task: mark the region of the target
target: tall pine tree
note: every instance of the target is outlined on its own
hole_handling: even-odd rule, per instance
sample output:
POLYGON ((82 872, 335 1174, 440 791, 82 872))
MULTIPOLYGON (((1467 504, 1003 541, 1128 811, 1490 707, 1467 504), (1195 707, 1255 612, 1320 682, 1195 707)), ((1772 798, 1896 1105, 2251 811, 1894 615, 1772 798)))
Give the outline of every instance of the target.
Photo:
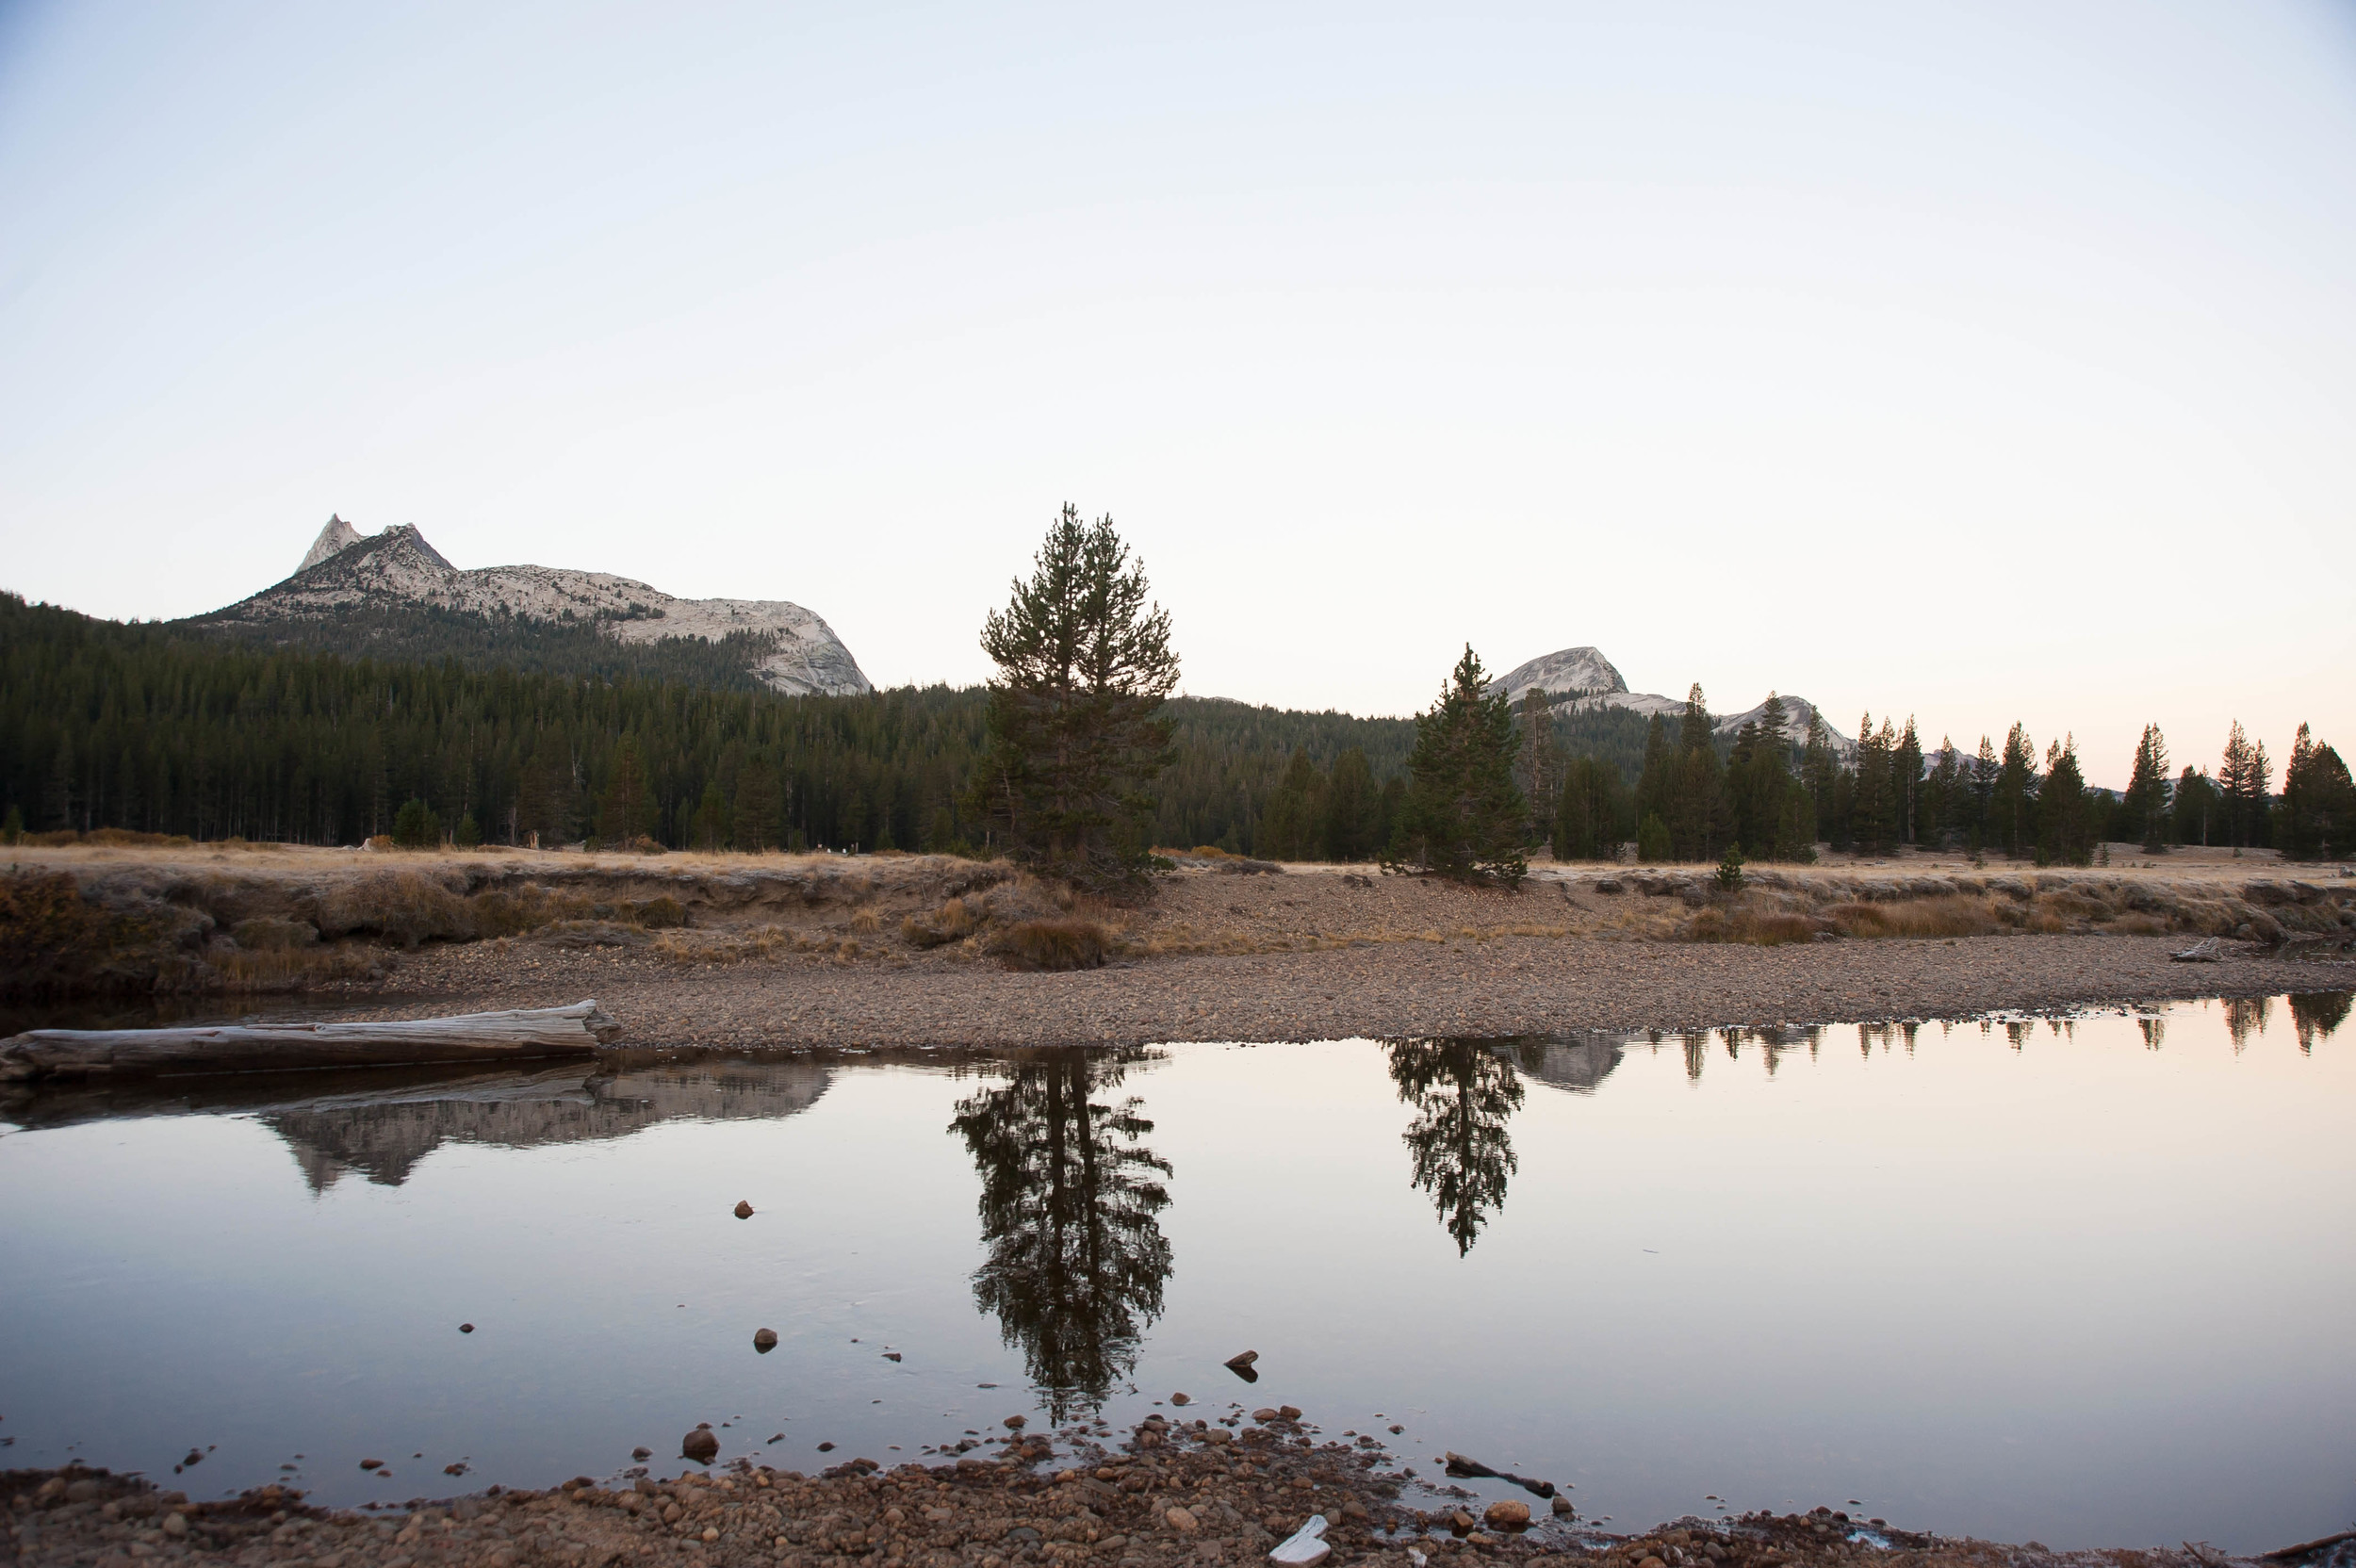
POLYGON ((1528 808, 1513 776, 1521 738, 1505 694, 1483 696, 1484 670, 1468 644, 1437 702, 1416 719, 1417 740, 1408 763, 1411 783, 1385 862, 1386 869, 1416 870, 1467 882, 1516 886, 1528 872, 1520 844, 1528 808))
POLYGON ((1015 581, 1007 607, 987 618, 981 642, 998 668, 990 687, 990 751, 981 770, 979 795, 1007 854, 1048 874, 1094 888, 1133 883, 1141 878, 1150 853, 1146 820, 1153 802, 1144 791, 1168 762, 1170 727, 1158 713, 1179 677, 1167 612, 1149 602, 1147 579, 1106 516, 1087 524, 1069 503, 1047 532, 1029 581, 1015 581))

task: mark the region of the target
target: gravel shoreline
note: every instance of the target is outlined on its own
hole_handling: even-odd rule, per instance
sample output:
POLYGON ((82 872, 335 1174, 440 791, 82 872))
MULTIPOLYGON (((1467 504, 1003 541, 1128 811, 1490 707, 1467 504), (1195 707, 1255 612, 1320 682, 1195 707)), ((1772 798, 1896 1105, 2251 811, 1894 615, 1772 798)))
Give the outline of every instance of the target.
POLYGON ((136 1478, 86 1469, 0 1473, 0 1562, 123 1568, 144 1562, 214 1561, 307 1568, 610 1568, 645 1563, 692 1568, 1060 1568, 1089 1561, 1119 1568, 1244 1568, 1311 1520, 1324 1521, 1328 1568, 1450 1568, 1483 1560, 1539 1568, 1784 1568, 1871 1562, 1902 1568, 2222 1568, 2226 1554, 2164 1550, 2060 1553, 1925 1536, 1831 1511, 1674 1521, 1639 1535, 1609 1535, 1578 1523, 1566 1500, 1490 1500, 1447 1487, 1405 1501, 1377 1438, 1322 1442, 1289 1410, 1257 1413, 1242 1430, 1152 1416, 1114 1447, 1067 1429, 1062 1453, 1043 1435, 1011 1437, 995 1455, 888 1468, 859 1459, 814 1477, 744 1464, 600 1484, 582 1477, 545 1492, 492 1487, 466 1497, 413 1500, 392 1514, 311 1509, 299 1492, 270 1485, 221 1502, 195 1502, 136 1478))
POLYGON ((2248 947, 2213 965, 2173 963, 2184 939, 2100 935, 2014 936, 1753 946, 1510 937, 1231 956, 1189 956, 1131 960, 1089 972, 1020 974, 981 963, 848 964, 803 955, 724 965, 679 965, 642 951, 553 949, 527 943, 432 947, 405 958, 397 977, 401 995, 351 995, 358 1016, 393 1018, 499 1007, 557 1005, 592 996, 626 1025, 625 1045, 773 1049, 866 1047, 1132 1045, 1199 1039, 1286 1041, 1363 1037, 1489 1037, 1584 1032, 1810 1025, 2072 1010, 2179 999, 2255 996, 2356 988, 2356 961, 2341 956, 2303 960, 2248 947))

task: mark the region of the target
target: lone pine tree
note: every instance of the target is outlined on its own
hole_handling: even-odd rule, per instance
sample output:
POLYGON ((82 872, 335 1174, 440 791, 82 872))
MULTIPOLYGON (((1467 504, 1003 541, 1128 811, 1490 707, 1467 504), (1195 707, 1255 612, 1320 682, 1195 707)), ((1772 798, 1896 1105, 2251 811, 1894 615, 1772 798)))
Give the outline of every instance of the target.
POLYGON ((1483 694, 1484 669, 1468 644, 1433 708, 1416 718, 1417 739, 1407 764, 1411 781, 1384 866, 1389 869, 1414 869, 1468 882, 1517 885, 1528 872, 1520 842, 1529 809, 1513 775, 1522 739, 1505 694, 1483 694))
POLYGON ((1146 820, 1154 804, 1145 790, 1170 760, 1170 726, 1158 713, 1179 677, 1167 612, 1149 601, 1148 580, 1106 515, 1089 524, 1068 503, 1048 531, 1028 581, 1016 580, 1007 608, 988 617, 980 641, 999 672, 989 687, 989 748, 976 785, 990 829, 1012 858, 1083 886, 1106 887, 1138 880, 1148 861, 1146 820))

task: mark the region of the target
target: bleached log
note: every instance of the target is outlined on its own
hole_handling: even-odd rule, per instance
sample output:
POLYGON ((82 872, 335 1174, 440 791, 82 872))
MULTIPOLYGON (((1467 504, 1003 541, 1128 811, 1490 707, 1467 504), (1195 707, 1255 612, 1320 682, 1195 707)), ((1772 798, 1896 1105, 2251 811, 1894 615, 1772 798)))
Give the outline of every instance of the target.
POLYGON ((173 1072, 494 1061, 587 1054, 619 1037, 622 1027, 590 1000, 564 1007, 500 1011, 403 1021, 350 1021, 108 1031, 35 1030, 0 1040, 0 1080, 173 1072))

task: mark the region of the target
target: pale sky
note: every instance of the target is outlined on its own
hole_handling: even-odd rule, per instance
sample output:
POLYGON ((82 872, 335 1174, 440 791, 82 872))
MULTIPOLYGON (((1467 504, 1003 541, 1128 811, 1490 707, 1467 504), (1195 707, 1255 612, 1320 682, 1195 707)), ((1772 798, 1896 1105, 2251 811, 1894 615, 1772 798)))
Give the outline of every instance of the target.
POLYGON ((1853 728, 1858 710, 1916 712, 1928 737, 2075 730, 2095 781, 2121 784, 2140 724, 2160 721, 2179 761, 2213 762, 2235 716, 2282 756, 2299 721, 2356 750, 2356 8, 2340 3, 1379 7, 178 6, 15 3, 0 25, 0 586, 108 616, 174 617, 227 604, 286 575, 331 511, 368 531, 408 521, 462 567, 526 561, 621 572, 679 595, 791 598, 824 614, 878 683, 983 678, 976 631, 1063 500, 1116 517, 1172 612, 1191 693, 1396 713, 1428 703, 1465 639, 1497 670, 1561 646, 1597 644, 1642 691, 1704 686, 1722 712, 1796 691, 1853 728))

